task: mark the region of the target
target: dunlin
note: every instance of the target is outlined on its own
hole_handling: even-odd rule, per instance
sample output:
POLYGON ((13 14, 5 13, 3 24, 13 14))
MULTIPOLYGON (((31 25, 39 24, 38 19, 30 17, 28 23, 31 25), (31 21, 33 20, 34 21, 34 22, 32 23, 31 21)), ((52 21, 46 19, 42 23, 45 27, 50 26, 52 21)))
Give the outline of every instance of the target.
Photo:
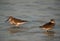
POLYGON ((47 23, 39 27, 41 28, 48 31, 53 29, 53 28, 55 25, 55 20, 53 19, 51 19, 50 22, 47 23))
POLYGON ((8 16, 10 17, 6 20, 9 21, 10 24, 17 26, 21 25, 27 22, 28 22, 28 21, 15 18, 12 16, 8 16))

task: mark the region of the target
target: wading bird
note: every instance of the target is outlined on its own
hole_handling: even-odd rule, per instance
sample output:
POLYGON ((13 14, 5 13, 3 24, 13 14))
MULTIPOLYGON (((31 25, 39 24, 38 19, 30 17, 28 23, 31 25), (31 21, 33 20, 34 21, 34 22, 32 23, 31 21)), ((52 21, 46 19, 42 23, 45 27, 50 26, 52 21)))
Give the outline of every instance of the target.
POLYGON ((50 22, 47 23, 39 27, 41 28, 48 31, 53 29, 53 28, 55 25, 55 20, 53 19, 51 19, 50 22))
POLYGON ((8 16, 10 17, 6 20, 9 21, 10 24, 17 26, 21 25, 27 22, 28 22, 28 21, 15 18, 11 16, 8 16))

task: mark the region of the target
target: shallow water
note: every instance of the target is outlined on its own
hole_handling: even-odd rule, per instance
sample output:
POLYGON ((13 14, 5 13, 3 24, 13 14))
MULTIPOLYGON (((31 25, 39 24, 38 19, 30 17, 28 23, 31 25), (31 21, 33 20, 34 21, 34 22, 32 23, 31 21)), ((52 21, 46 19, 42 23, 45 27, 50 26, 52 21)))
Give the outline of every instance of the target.
POLYGON ((0 41, 60 41, 60 1, 58 0, 0 0, 0 41), (9 17, 7 16, 11 16, 24 20, 28 20, 29 22, 20 26, 20 28, 16 28, 8 23, 9 22, 5 22, 5 20, 9 17), (53 31, 46 32, 46 31, 39 28, 39 26, 40 26, 49 21, 51 19, 55 19, 56 23, 55 27, 54 27, 53 31))

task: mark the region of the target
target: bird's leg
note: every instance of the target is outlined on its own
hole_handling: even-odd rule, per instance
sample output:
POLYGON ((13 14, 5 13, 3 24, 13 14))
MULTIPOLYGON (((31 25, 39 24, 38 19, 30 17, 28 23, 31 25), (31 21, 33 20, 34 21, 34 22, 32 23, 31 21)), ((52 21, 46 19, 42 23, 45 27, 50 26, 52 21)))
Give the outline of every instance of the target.
POLYGON ((46 31, 49 32, 49 30, 46 31))

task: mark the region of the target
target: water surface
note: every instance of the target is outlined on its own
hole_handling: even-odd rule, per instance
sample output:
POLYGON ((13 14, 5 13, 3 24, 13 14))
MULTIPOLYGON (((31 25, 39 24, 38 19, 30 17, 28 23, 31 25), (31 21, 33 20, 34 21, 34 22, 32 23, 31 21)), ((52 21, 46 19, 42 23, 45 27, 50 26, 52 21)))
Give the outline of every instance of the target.
POLYGON ((0 0, 0 41, 60 41, 60 1, 58 0, 0 0), (11 16, 24 20, 28 20, 29 22, 20 26, 20 28, 13 28, 15 27, 11 25, 7 22, 4 21, 9 17, 7 16, 11 16), (56 23, 55 27, 54 27, 53 31, 47 32, 46 31, 39 28, 39 26, 40 26, 46 23, 47 21, 48 23, 50 19, 55 19, 56 23))

